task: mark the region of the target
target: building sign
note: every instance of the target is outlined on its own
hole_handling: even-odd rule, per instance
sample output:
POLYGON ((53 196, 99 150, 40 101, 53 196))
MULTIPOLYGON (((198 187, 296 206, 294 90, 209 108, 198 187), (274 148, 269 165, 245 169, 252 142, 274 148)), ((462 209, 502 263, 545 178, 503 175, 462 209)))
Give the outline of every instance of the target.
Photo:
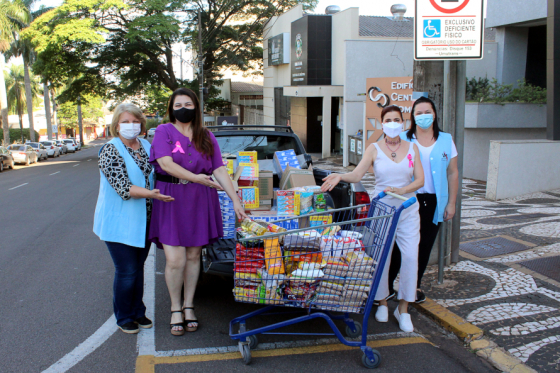
POLYGON ((291 69, 291 85, 330 85, 332 73, 332 16, 308 15, 295 21, 291 25, 290 41, 291 55, 290 61, 291 69))
POLYGON ((238 123, 238 117, 236 116, 218 116, 217 119, 217 125, 222 125, 226 126, 237 125, 238 123))
POLYGON ((366 81, 366 112, 364 138, 365 143, 364 147, 366 148, 371 144, 378 141, 383 134, 381 122, 381 113, 384 108, 390 105, 397 105, 401 109, 405 123, 405 128, 408 128, 410 124, 411 111, 413 102, 413 82, 412 77, 396 77, 394 78, 368 78, 366 81))
POLYGON ((268 66, 273 65, 288 64, 290 61, 290 33, 283 33, 268 39, 268 66))
POLYGON ((414 55, 415 60, 452 60, 483 59, 484 28, 483 19, 484 0, 416 0, 415 24, 414 31, 415 48, 414 55))

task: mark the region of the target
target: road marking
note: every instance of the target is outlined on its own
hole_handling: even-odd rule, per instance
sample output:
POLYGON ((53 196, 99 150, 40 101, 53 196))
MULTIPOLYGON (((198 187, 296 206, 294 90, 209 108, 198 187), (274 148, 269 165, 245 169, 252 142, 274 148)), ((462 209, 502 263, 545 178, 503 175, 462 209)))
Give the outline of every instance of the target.
POLYGON ((58 172, 53 173, 48 176, 51 176, 59 173, 62 171, 58 171, 58 172))
MULTIPOLYGON (((155 244, 152 244, 145 264, 144 271, 145 284, 144 282, 144 295, 143 299, 146 307, 146 317, 150 319, 155 323, 155 272, 156 252, 156 248, 155 244)), ((137 342, 137 349, 140 356, 145 355, 155 355, 155 327, 148 329, 141 329, 140 333, 138 333, 137 342)))
POLYGON ((92 160, 93 159, 89 159, 87 160, 88 162, 92 160))
POLYGON ((29 183, 25 183, 23 184, 22 184, 18 186, 11 188, 8 190, 13 190, 26 185, 29 183))
POLYGON ((77 164, 72 167, 76 167, 80 165, 78 164, 77 164))
POLYGON ((118 328, 116 324, 116 320, 113 314, 97 331, 74 349, 59 360, 47 369, 42 372, 45 373, 60 373, 65 372, 70 369, 99 347, 112 335, 116 332, 118 328))

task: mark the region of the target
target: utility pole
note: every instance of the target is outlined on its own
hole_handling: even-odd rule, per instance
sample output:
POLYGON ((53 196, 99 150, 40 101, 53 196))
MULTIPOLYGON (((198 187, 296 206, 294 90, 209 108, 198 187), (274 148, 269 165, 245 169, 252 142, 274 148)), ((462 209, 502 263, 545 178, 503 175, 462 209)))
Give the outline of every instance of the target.
POLYGON ((49 88, 47 82, 43 82, 44 94, 44 103, 46 115, 47 127, 47 134, 48 140, 52 140, 52 133, 51 116, 50 103, 50 99, 49 88))
POLYGON ((199 48, 198 53, 199 75, 199 96, 201 116, 201 122, 204 123, 204 104, 203 89, 204 85, 203 74, 203 63, 204 61, 202 49, 202 16, 201 14, 203 10, 199 9, 198 14, 198 44, 199 48))
POLYGON ((9 145, 10 140, 9 133, 8 110, 6 87, 3 73, 4 69, 5 62, 4 55, 0 52, 0 106, 3 131, 3 138, 5 146, 9 145))
POLYGON ((547 25, 547 108, 547 140, 560 140, 560 107, 557 103, 560 98, 560 0, 548 0, 547 25))
POLYGON ((79 137, 80 145, 82 146, 84 145, 83 140, 83 128, 82 117, 81 102, 81 98, 79 95, 77 101, 78 121, 80 135, 79 137))
POLYGON ((181 46, 180 55, 180 72, 181 82, 183 82, 183 51, 182 47, 181 46))

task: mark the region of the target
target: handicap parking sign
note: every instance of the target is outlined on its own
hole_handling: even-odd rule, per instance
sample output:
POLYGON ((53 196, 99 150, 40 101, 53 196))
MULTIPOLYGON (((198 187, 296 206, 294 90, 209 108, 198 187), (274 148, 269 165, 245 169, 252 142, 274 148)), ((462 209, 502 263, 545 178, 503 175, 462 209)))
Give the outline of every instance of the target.
POLYGON ((423 37, 426 38, 440 38, 441 36, 441 20, 439 19, 428 19, 423 21, 423 37))

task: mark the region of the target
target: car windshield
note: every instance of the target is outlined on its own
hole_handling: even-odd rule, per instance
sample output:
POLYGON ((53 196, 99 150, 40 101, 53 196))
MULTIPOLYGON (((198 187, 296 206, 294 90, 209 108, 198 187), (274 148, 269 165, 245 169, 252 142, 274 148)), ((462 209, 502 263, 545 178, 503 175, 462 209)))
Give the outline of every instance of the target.
POLYGON ((64 140, 64 143, 68 143, 66 144, 70 143, 70 144, 74 142, 71 140, 64 140))
POLYGON ((41 143, 46 146, 51 146, 52 144, 53 143, 49 141, 45 141, 41 143))
POLYGON ((298 150, 297 143, 293 137, 272 134, 268 135, 252 135, 254 136, 240 135, 216 136, 216 138, 223 156, 236 156, 238 151, 257 151, 257 160, 272 159, 275 151, 279 151, 292 149, 296 151, 296 155, 302 154, 298 150))
POLYGON ((10 150, 25 151, 26 149, 27 148, 23 145, 11 145, 7 148, 10 150))
POLYGON ((28 143, 28 145, 34 148, 39 148, 39 144, 35 143, 28 143))

